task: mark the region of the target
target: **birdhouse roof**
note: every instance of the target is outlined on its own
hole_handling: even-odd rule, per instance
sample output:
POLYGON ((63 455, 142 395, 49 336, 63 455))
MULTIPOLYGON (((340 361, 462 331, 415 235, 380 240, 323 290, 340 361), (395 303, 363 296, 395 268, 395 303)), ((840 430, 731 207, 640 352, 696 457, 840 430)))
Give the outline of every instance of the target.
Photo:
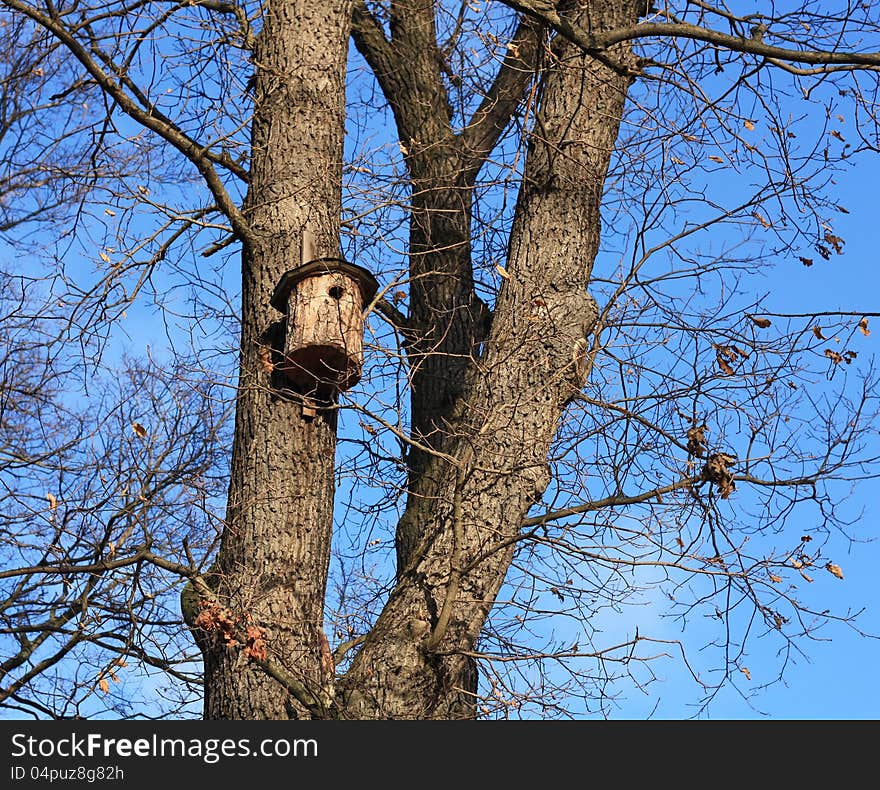
POLYGON ((370 302, 379 288, 379 284, 375 277, 365 268, 351 263, 340 258, 319 258, 305 263, 284 273, 276 287, 270 299, 270 304, 281 312, 286 312, 288 300, 293 287, 299 282, 309 277, 320 276, 337 272, 341 273, 356 281, 360 289, 364 304, 370 302))

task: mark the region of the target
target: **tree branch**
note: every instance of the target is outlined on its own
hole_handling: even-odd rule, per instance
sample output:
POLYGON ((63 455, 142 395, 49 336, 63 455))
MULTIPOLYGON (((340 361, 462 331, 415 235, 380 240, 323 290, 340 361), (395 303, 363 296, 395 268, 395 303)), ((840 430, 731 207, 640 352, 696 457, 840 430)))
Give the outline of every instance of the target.
POLYGON ((464 166, 468 172, 467 181, 473 180, 486 158, 496 145, 501 135, 507 127, 520 102, 527 87, 533 78, 544 28, 542 24, 537 24, 529 17, 523 16, 508 46, 506 55, 491 87, 468 125, 459 135, 463 154, 464 166))
POLYGON ((397 90, 396 83, 391 79, 400 67, 400 60, 386 37, 380 24, 366 6, 366 2, 362 0, 354 5, 352 16, 352 38, 357 49, 369 65, 385 96, 391 101, 397 90))
POLYGON ((742 38, 686 23, 656 23, 650 22, 610 31, 592 38, 598 50, 603 50, 623 41, 649 37, 662 37, 685 38, 712 44, 734 51, 776 60, 823 65, 843 64, 871 67, 880 67, 880 52, 839 52, 815 50, 798 50, 770 45, 758 38, 742 38))
POLYGON ((123 112, 135 121, 159 136, 183 154, 199 171, 221 210, 229 219, 235 233, 246 243, 252 246, 256 240, 251 228, 227 191, 214 167, 214 163, 222 159, 225 167, 230 165, 223 156, 219 157, 211 153, 177 127, 141 94, 139 98, 144 107, 139 106, 124 89, 122 84, 108 74, 61 22, 54 18, 46 16, 19 0, 2 0, 4 6, 25 16, 49 32, 69 50, 106 94, 115 101, 123 112))
POLYGON ((504 4, 545 23, 554 29, 557 33, 589 54, 598 54, 621 42, 652 37, 693 39, 734 51, 774 60, 821 65, 844 65, 861 66, 871 69, 880 68, 880 52, 837 52, 817 50, 798 50, 766 44, 761 38, 743 38, 687 23, 645 22, 596 34, 590 33, 559 14, 551 3, 541 0, 501 0, 504 4))

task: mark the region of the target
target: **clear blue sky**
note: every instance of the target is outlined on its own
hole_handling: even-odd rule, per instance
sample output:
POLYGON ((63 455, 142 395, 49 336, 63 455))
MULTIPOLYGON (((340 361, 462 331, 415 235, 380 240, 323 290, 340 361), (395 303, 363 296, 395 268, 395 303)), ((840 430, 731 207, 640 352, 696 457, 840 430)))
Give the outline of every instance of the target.
MULTIPOLYGON (((709 712, 708 718, 839 719, 880 719, 880 639, 862 637, 843 626, 821 630, 817 636, 828 641, 812 641, 801 644, 806 656, 793 656, 783 679, 762 690, 757 688, 772 678, 761 676, 765 658, 772 663, 776 657, 763 655, 758 640, 743 662, 751 671, 751 681, 741 677, 737 684, 742 694, 729 688, 720 693, 709 712)), ((877 185, 880 181, 880 156, 868 155, 853 169, 838 178, 840 201, 851 212, 837 221, 836 229, 846 241, 844 254, 824 261, 816 256, 816 262, 810 269, 791 262, 780 263, 768 280, 756 286, 772 292, 767 304, 780 312, 801 312, 830 310, 880 312, 880 272, 877 249, 880 242, 880 227, 877 216, 877 185)), ((866 632, 880 636, 880 480, 867 478, 856 485, 846 504, 852 514, 862 510, 862 515, 849 532, 869 542, 851 544, 843 535, 834 535, 825 552, 840 565, 844 573, 843 582, 823 573, 813 575, 827 606, 840 611, 866 609, 857 624, 866 632)), ((640 718, 652 712, 659 718, 684 718, 699 698, 698 690, 679 665, 666 664, 655 667, 664 683, 652 685, 650 697, 633 692, 614 716, 618 718, 640 718)), ((861 343, 860 354, 868 354, 872 344, 880 344, 880 319, 870 319, 875 331, 861 343)), ((869 454, 880 452, 880 426, 875 426, 869 454)))

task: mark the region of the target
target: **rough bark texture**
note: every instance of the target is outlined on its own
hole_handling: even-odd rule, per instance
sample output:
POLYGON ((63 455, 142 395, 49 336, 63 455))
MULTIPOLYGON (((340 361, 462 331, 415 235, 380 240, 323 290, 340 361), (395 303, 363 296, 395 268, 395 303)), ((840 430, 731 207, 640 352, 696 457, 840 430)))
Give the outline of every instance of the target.
MULTIPOLYGON (((241 363, 227 522, 216 570, 219 594, 237 617, 267 629, 269 656, 314 694, 330 683, 321 665, 322 617, 331 538, 334 483, 335 419, 332 411, 319 412, 314 419, 304 418, 300 404, 285 391, 284 377, 268 371, 266 346, 278 347, 278 315, 268 301, 283 272, 300 262, 301 238, 307 222, 315 232, 318 255, 338 256, 344 116, 344 82, 351 9, 350 1, 271 0, 265 9, 255 52, 255 107, 250 187, 244 210, 257 242, 243 256, 241 363)), ((205 717, 271 719, 302 715, 302 708, 263 670, 246 661, 242 654, 215 643, 205 657, 205 717)))
MULTIPOLYGON (((470 191, 483 153, 491 149, 527 80, 502 74, 469 129, 453 135, 438 64, 432 2, 392 3, 391 40, 365 15, 355 16, 355 35, 391 102, 406 151, 412 186, 409 353, 413 365, 412 428, 427 450, 411 454, 409 503, 398 530, 398 585, 335 693, 321 661, 321 618, 331 537, 335 426, 325 412, 309 421, 266 371, 262 346, 274 339, 269 295, 283 272, 297 259, 306 221, 317 231, 319 255, 335 255, 338 226, 347 4, 277 3, 269 6, 258 43, 252 181, 245 209, 258 241, 244 259, 242 369, 227 528, 218 564, 219 591, 236 614, 268 629, 270 654, 284 672, 328 704, 328 714, 345 718, 469 718, 475 715, 476 672, 470 656, 509 566, 521 521, 548 484, 547 452, 566 401, 582 384, 577 363, 597 313, 586 288, 598 243, 602 188, 629 81, 606 64, 567 50, 546 77, 537 135, 532 139, 511 237, 506 280, 481 358, 476 353, 488 324, 474 293, 470 255, 470 191)), ((213 717, 280 718, 305 712, 268 674, 217 645, 206 657, 206 716, 213 717)), ((594 30, 636 20, 633 4, 619 0, 577 13, 594 30)), ((539 42, 535 31, 526 27, 524 44, 539 42)), ((626 44, 613 57, 628 58, 626 44)))
MULTIPOLYGON (((540 27, 529 19, 521 19, 504 62, 469 124, 458 134, 452 129, 453 114, 441 72, 452 73, 438 44, 433 3, 429 0, 405 0, 391 4, 390 41, 364 4, 356 5, 353 33, 356 45, 370 64, 393 111, 409 171, 411 189, 409 314, 407 318, 407 352, 410 364, 411 404, 411 432, 419 446, 410 447, 407 458, 409 473, 406 507, 396 529, 397 576, 402 577, 411 565, 441 496, 444 472, 431 463, 435 453, 445 453, 457 432, 450 422, 454 408, 464 392, 466 378, 488 329, 488 310, 475 293, 470 239, 474 181, 483 163, 511 119, 531 78, 541 36, 540 27)), ((476 663, 468 659, 453 683, 459 690, 456 715, 472 718, 478 679, 476 663)))
MULTIPOLYGON (((449 432, 447 422, 463 387, 467 369, 482 338, 485 309, 474 293, 470 242, 473 172, 467 169, 460 142, 450 124, 452 112, 442 77, 442 56, 437 41, 433 0, 405 0, 391 4, 390 41, 364 11, 356 20, 355 41, 372 66, 392 108, 410 175, 411 194, 408 339, 407 348, 410 365, 412 435, 421 446, 442 452, 449 432)), ((406 513, 398 525, 396 539, 398 570, 406 567, 421 536, 424 511, 433 509, 436 490, 435 481, 425 475, 431 454, 413 447, 408 454, 409 481, 406 513)))
MULTIPOLYGON (((484 355, 471 371, 449 419, 455 433, 447 441, 447 458, 431 458, 431 478, 444 481, 421 528, 421 538, 386 607, 342 683, 342 716, 356 718, 449 718, 471 715, 461 679, 472 650, 505 575, 522 520, 548 484, 547 453, 566 400, 582 386, 579 363, 585 337, 595 322, 596 309, 587 289, 599 238, 602 189, 625 100, 629 80, 613 68, 568 49, 546 79, 537 130, 530 144, 523 188, 518 201, 507 265, 510 278, 502 288, 484 355)), ((617 1, 577 12, 577 21, 595 30, 636 21, 634 3, 617 1)), ((624 45, 612 54, 618 62, 630 57, 624 45)))

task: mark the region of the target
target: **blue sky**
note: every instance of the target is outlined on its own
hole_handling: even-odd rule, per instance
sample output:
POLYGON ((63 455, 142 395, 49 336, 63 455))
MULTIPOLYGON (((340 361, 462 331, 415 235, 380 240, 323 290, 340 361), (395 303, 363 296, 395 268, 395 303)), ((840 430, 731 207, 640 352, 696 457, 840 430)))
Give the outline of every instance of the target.
MULTIPOLYGON (((779 303, 779 311, 803 309, 879 312, 880 308, 880 267, 877 262, 880 233, 877 211, 877 185, 880 181, 880 158, 875 153, 863 156, 853 170, 838 177, 841 199, 851 213, 837 221, 841 236, 847 240, 845 254, 809 268, 793 266, 780 270, 771 303, 779 303)), ((788 686, 778 685, 759 698, 759 704, 778 718, 880 718, 880 680, 876 674, 880 661, 880 640, 861 638, 840 628, 828 640, 810 646, 811 663, 801 659, 787 676, 788 686)), ((845 566, 845 581, 827 586, 840 606, 867 609, 860 621, 863 630, 880 636, 880 479, 865 479, 857 484, 848 503, 854 513, 861 510, 862 515, 851 531, 874 542, 850 545, 841 536, 835 541, 841 552, 839 565, 845 566)), ((731 718, 750 715, 744 705, 733 700, 723 708, 731 718)), ((861 346, 865 348, 880 341, 880 331, 874 331, 861 346)), ((880 450, 880 426, 875 426, 873 452, 880 450)), ((871 319, 876 329, 880 329, 880 319, 871 319)))
MULTIPOLYGON (((658 679, 643 693, 634 687, 618 689, 624 694, 605 711, 612 718, 684 718, 695 715, 713 718, 874 718, 880 710, 880 689, 873 673, 880 657, 880 640, 862 637, 844 625, 831 625, 817 632, 817 639, 799 644, 805 655, 794 653, 788 659, 783 680, 775 680, 779 657, 765 640, 753 639, 741 663, 749 669, 750 677, 737 676, 734 684, 721 690, 706 713, 699 708, 702 692, 678 660, 660 659, 651 666, 658 679)), ((846 240, 844 253, 826 261, 815 255, 815 265, 806 268, 793 258, 779 260, 760 277, 744 280, 756 293, 770 293, 766 304, 769 311, 803 313, 814 311, 877 312, 880 308, 880 275, 874 259, 875 213, 872 188, 880 179, 880 161, 868 154, 855 166, 836 175, 840 201, 850 212, 835 219, 835 232, 846 240)), ((824 552, 843 568, 843 581, 824 573, 818 574, 810 592, 817 592, 824 606, 839 612, 868 607, 857 623, 863 631, 880 635, 880 605, 875 580, 880 561, 880 543, 850 543, 846 536, 832 533, 824 552)), ((614 634, 631 636, 634 628, 699 648, 699 639, 711 634, 714 623, 692 618, 684 635, 674 621, 659 617, 657 603, 649 597, 601 626, 609 642, 614 634)), ((880 534, 877 524, 880 482, 868 478, 858 483, 846 503, 849 513, 864 512, 850 533, 860 539, 880 534)), ((373 116, 370 135, 390 140, 389 147, 396 153, 389 113, 373 116)), ((357 262, 394 268, 403 265, 400 256, 387 256, 388 249, 379 244, 379 252, 368 250, 377 258, 357 262)), ((880 342, 880 319, 874 321, 876 332, 865 338, 858 336, 862 365, 874 342, 880 342)), ((727 170, 707 179, 717 198, 734 178, 727 170)), ((136 350, 150 331, 149 323, 132 322, 131 349, 136 350)), ((348 487, 341 487, 338 518, 342 518, 348 487)), ((874 429, 875 448, 867 448, 867 454, 880 453, 880 438, 874 429)), ((357 436, 359 416, 353 414, 348 422, 357 436)), ((366 382, 353 395, 357 397, 371 394, 366 382)), ((694 666, 699 668, 701 653, 693 651, 694 666)), ((389 537, 381 531, 362 540, 389 537)), ((225 274, 234 281, 234 261, 225 274)), ((811 526, 808 510, 803 525, 805 530, 811 526)), ((358 493, 368 500, 373 494, 362 489, 358 493)), ((713 235, 708 242, 717 244, 722 235, 713 235)))
MULTIPOLYGON (((880 718, 880 681, 876 675, 880 660, 880 639, 864 637, 844 626, 820 630, 817 640, 802 645, 806 656, 793 656, 782 680, 765 689, 758 689, 768 678, 761 676, 765 658, 769 664, 774 656, 763 655, 758 642, 744 662, 751 671, 751 681, 741 677, 737 684, 742 693, 729 688, 720 693, 710 709, 709 718, 718 719, 875 719, 880 718)), ((845 253, 828 261, 819 260, 809 268, 790 262, 779 265, 759 287, 772 293, 767 304, 780 312, 840 311, 849 312, 880 312, 880 269, 877 252, 880 230, 877 219, 876 186, 880 180, 880 157, 871 154, 861 157, 857 166, 838 176, 840 200, 850 212, 836 222, 837 231, 846 240, 845 253)), ((842 534, 834 534, 826 550, 844 570, 842 582, 825 574, 815 577, 827 606, 841 610, 866 608, 856 623, 864 632, 880 636, 880 480, 867 478, 855 484, 845 504, 852 517, 861 512, 849 533, 860 542, 851 542, 842 534)), ((658 718, 682 718, 697 712, 698 692, 681 666, 666 662, 657 668, 663 682, 651 687, 652 696, 642 697, 634 691, 615 713, 614 718, 641 718, 651 713, 658 718)), ((874 331, 860 345, 860 354, 869 354, 873 344, 880 342, 880 331, 874 331)), ((875 426, 867 454, 880 452, 880 426, 875 426)), ((869 322, 880 330, 880 318, 869 322)))

